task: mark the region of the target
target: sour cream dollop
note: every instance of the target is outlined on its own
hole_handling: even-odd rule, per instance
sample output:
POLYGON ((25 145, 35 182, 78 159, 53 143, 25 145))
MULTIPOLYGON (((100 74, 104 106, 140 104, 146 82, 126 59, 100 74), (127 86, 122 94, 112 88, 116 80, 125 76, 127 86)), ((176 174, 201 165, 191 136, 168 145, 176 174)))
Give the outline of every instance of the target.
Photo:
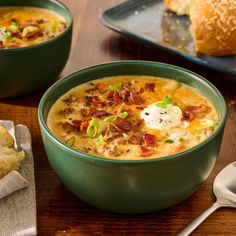
POLYGON ((140 115, 147 127, 154 129, 163 130, 172 129, 170 128, 178 127, 181 123, 182 113, 181 109, 177 106, 170 104, 167 105, 165 109, 156 105, 158 103, 155 103, 150 105, 143 110, 140 115))

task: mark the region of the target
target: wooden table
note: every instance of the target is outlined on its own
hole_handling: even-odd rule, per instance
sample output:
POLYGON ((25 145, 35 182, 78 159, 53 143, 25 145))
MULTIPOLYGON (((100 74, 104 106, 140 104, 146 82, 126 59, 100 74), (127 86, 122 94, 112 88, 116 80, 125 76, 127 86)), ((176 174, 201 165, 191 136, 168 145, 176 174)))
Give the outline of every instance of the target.
MULTIPOLYGON (((38 235, 42 236, 59 235, 174 235, 183 227, 196 217, 199 213, 212 204, 215 199, 212 190, 212 184, 215 176, 223 167, 236 159, 236 79, 228 75, 211 70, 154 48, 124 38, 101 25, 98 18, 100 12, 121 2, 120 0, 84 0, 80 1, 70 0, 62 1, 70 8, 74 16, 74 30, 72 48, 69 60, 62 74, 65 75, 83 67, 99 63, 118 60, 133 59, 160 61, 181 66, 196 72, 204 76, 214 84, 222 93, 227 102, 229 110, 227 122, 220 154, 214 169, 209 177, 199 190, 186 200, 170 209, 143 215, 129 215, 113 214, 91 207, 84 203, 67 190, 58 179, 49 165, 41 138, 37 117, 37 107, 40 99, 45 90, 36 93, 22 98, 0 100, 0 119, 14 120, 15 123, 23 123, 29 127, 32 135, 35 165, 37 207, 38 235)), ((218 211, 211 215, 192 235, 236 235, 236 210, 227 208, 218 211)))

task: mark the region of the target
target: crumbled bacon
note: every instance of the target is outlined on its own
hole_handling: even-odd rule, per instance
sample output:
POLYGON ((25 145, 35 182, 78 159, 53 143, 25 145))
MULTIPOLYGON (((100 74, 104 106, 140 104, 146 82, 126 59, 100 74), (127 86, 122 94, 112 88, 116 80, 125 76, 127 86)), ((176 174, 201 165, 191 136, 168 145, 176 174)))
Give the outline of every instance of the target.
POLYGON ((140 146, 140 156, 142 157, 151 156, 149 155, 153 154, 154 150, 153 149, 142 146, 140 146))
POLYGON ((126 90, 131 90, 132 86, 133 85, 129 82, 124 83, 122 84, 122 88, 126 90))
POLYGON ((120 92, 112 91, 108 94, 107 98, 113 101, 115 101, 113 102, 117 105, 121 103, 122 102, 122 98, 120 94, 118 93, 120 92))
POLYGON ((134 134, 130 137, 129 142, 133 144, 140 145, 142 144, 143 140, 143 133, 142 132, 138 132, 134 134))
POLYGON ((86 131, 89 125, 89 122, 91 121, 87 120, 86 121, 82 121, 80 127, 80 131, 86 131))
POLYGON ((105 116, 109 114, 107 111, 103 110, 98 110, 93 113, 92 114, 93 117, 99 118, 105 116))
POLYGON ((107 87, 106 84, 102 83, 97 83, 95 87, 98 91, 99 90, 100 93, 103 93, 107 91, 107 87))
POLYGON ((145 89, 149 91, 154 92, 155 87, 155 83, 146 83, 145 85, 145 89))
POLYGON ((80 130, 80 127, 75 126, 75 125, 69 123, 69 122, 65 122, 61 124, 63 129, 68 133, 77 132, 81 131, 80 130))
POLYGON ((77 130, 78 131, 83 131, 87 130, 88 126, 90 121, 88 120, 74 120, 73 119, 72 124, 77 130))
POLYGON ((3 48, 4 48, 3 42, 1 40, 0 42, 0 49, 3 48))
POLYGON ((137 120, 132 120, 132 129, 135 130, 139 129, 140 125, 142 125, 144 121, 142 120, 144 119, 135 119, 137 120))
POLYGON ((109 125, 108 124, 104 134, 104 139, 110 141, 115 140, 113 139, 119 138, 123 136, 121 131, 119 130, 114 126, 110 124, 109 125))
POLYGON ((145 91, 144 88, 141 88, 137 93, 137 94, 141 94, 145 91))
POLYGON ((119 117, 117 117, 115 121, 115 125, 119 128, 124 131, 130 131, 132 127, 129 121, 126 120, 119 117))
POLYGON ((143 103, 142 99, 141 98, 138 94, 134 92, 130 92, 130 100, 132 104, 139 105, 143 103))
POLYGON ((88 104, 98 107, 102 107, 106 105, 106 103, 100 100, 98 96, 85 96, 86 101, 87 99, 88 104))
POLYGON ((64 116, 71 114, 75 111, 75 109, 70 107, 69 108, 65 108, 59 111, 59 115, 60 114, 64 116))
POLYGON ((185 120, 191 121, 192 120, 197 116, 199 116, 199 115, 208 111, 208 107, 205 105, 202 105, 198 106, 187 106, 183 112, 183 116, 182 119, 185 120))
POLYGON ((94 111, 92 108, 82 108, 81 107, 80 112, 82 115, 82 116, 87 117, 91 116, 94 111))
POLYGON ((144 133, 143 137, 145 145, 146 146, 148 147, 157 146, 156 136, 148 133, 144 133))

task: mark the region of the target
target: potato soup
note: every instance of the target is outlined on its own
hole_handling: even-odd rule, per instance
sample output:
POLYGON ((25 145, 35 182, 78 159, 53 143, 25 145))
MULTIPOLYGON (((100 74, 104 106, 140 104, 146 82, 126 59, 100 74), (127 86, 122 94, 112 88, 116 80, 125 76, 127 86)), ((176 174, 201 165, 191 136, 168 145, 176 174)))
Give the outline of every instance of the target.
POLYGON ((82 152, 102 157, 123 160, 137 160, 167 156, 172 155, 193 147, 207 139, 214 131, 218 124, 218 116, 213 106, 208 99, 195 89, 187 85, 173 80, 149 76, 115 76, 103 78, 86 83, 72 89, 58 99, 51 109, 48 116, 47 123, 48 127, 56 137, 67 145, 82 152))

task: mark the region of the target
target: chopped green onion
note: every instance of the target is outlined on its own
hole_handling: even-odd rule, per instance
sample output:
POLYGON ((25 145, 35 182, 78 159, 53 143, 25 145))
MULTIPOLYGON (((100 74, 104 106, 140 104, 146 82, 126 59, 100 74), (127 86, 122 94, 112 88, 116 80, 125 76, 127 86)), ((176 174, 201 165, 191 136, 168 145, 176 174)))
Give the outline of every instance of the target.
POLYGON ((116 83, 118 84, 112 84, 108 86, 110 90, 111 89, 113 91, 117 91, 121 89, 122 85, 121 83, 116 83))
POLYGON ((166 95, 165 97, 164 95, 163 102, 163 103, 167 105, 167 104, 171 104, 172 102, 172 98, 170 96, 166 95))
POLYGON ((89 125, 87 129, 87 135, 90 137, 95 137, 97 134, 99 130, 99 123, 97 118, 92 118, 92 119, 89 123, 89 125))
POLYGON ((174 143, 174 140, 170 139, 166 139, 168 140, 165 140, 165 143, 171 144, 174 143))
POLYGON ((56 21, 55 20, 51 27, 52 32, 55 32, 58 27, 58 22, 56 21))
POLYGON ((102 135, 100 135, 96 140, 96 145, 98 146, 102 146, 106 143, 105 142, 102 135))
POLYGON ((71 147, 75 144, 76 139, 75 136, 71 136, 66 142, 67 145, 71 147))
POLYGON ((126 112, 121 112, 118 116, 123 119, 124 119, 128 116, 128 112, 124 111, 126 112))
POLYGON ((157 103, 156 102, 156 106, 157 106, 161 108, 167 108, 167 105, 161 102, 157 103))
POLYGON ((167 95, 163 97, 162 102, 155 103, 157 104, 155 105, 162 108, 165 108, 166 109, 168 104, 172 104, 173 102, 172 98, 169 96, 167 95))
POLYGON ((102 121, 106 122, 110 122, 108 123, 113 122, 116 120, 116 117, 113 115, 111 116, 109 116, 103 119, 105 120, 102 121))

